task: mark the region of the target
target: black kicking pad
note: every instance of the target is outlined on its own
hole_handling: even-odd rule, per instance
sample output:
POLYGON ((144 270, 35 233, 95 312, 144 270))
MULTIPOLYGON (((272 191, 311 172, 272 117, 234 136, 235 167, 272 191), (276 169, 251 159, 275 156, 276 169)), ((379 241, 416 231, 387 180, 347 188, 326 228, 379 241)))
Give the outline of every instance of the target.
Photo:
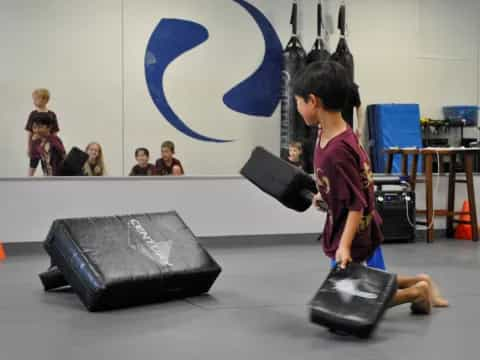
POLYGON ((73 147, 68 154, 62 164, 60 171, 60 176, 83 176, 83 167, 89 158, 88 154, 82 151, 78 147, 73 147))
POLYGON ((291 209, 301 212, 305 211, 311 207, 313 195, 317 192, 316 183, 312 176, 308 175, 302 170, 292 165, 269 152, 265 149, 261 147, 256 147, 253 151, 249 159, 239 173, 264 192, 275 198, 285 206, 291 209))
POLYGON ((397 290, 397 276, 380 270, 369 268, 359 264, 350 264, 344 271, 338 267, 332 270, 310 304, 310 318, 313 323, 324 326, 336 333, 345 333, 364 338, 369 337, 382 317, 385 311, 389 306, 397 290))

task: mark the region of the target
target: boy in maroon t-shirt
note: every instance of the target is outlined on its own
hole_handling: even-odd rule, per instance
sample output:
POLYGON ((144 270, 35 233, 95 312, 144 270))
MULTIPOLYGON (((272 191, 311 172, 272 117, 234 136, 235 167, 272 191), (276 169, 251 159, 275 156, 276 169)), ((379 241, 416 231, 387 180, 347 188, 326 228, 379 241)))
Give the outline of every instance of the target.
POLYGON ((171 141, 164 141, 161 146, 161 157, 156 161, 155 168, 156 175, 163 176, 180 176, 184 175, 184 170, 182 165, 180 161, 174 157, 175 151, 175 144, 171 141))
POLYGON ((44 176, 61 176, 60 170, 66 155, 64 146, 61 140, 58 136, 51 133, 51 120, 47 113, 37 116, 33 122, 34 126, 36 129, 36 133, 33 137, 35 148, 33 149, 38 155, 40 159, 44 176))
MULTIPOLYGON (((366 262, 375 254, 381 254, 380 244, 383 240, 381 229, 381 219, 375 208, 374 185, 369 159, 352 129, 344 120, 341 112, 347 98, 351 84, 346 71, 340 64, 333 62, 311 64, 297 76, 294 86, 298 110, 307 125, 320 127, 314 158, 314 171, 319 192, 313 200, 317 207, 321 203, 323 208, 328 207, 327 218, 323 234, 323 247, 326 254, 344 269, 350 262, 366 262)), ((411 303, 412 312, 429 314, 432 306, 442 307, 448 306, 448 302, 441 296, 436 285, 428 275, 421 274, 414 277, 398 276, 398 290, 392 305, 411 303)))

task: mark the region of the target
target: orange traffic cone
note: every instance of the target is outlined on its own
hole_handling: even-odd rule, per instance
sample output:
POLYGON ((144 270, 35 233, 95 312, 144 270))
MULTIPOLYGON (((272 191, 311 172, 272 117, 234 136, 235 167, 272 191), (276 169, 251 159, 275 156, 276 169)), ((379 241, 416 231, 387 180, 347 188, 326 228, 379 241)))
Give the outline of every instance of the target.
MULTIPOLYGON (((472 225, 470 224, 464 224, 460 223, 456 228, 454 238, 460 240, 472 240, 472 225)), ((462 210, 463 213, 467 213, 469 214, 460 215, 460 220, 463 221, 471 221, 470 213, 470 209, 469 202, 465 200, 463 203, 462 210)))
POLYGON ((0 243, 0 261, 2 261, 6 260, 6 255, 5 251, 1 242, 0 243))

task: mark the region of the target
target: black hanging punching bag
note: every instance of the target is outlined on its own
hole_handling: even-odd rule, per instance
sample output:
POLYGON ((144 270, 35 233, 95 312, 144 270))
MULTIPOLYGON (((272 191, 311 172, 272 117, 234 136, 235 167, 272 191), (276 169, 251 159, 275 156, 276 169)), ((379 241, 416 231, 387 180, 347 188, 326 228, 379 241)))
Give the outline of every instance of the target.
POLYGON ((345 5, 342 5, 339 10, 338 24, 338 28, 340 31, 341 36, 337 46, 336 51, 332 54, 331 59, 338 62, 344 66, 347 70, 349 74, 352 81, 354 81, 354 61, 353 56, 350 51, 347 44, 345 37, 346 19, 346 9, 345 5))
MULTIPOLYGON (((322 9, 321 0, 319 0, 317 8, 317 38, 314 43, 313 47, 307 57, 307 64, 320 61, 321 62, 329 60, 331 55, 325 47, 324 41, 322 36, 323 20, 323 13, 322 9)), ((304 145, 304 149, 303 153, 305 165, 305 170, 309 173, 313 173, 313 160, 316 141, 318 134, 318 127, 310 127, 309 130, 309 134, 307 139, 304 145)))
POLYGON ((322 8, 321 1, 319 0, 317 8, 317 38, 314 43, 313 47, 307 57, 307 64, 309 64, 318 61, 325 61, 330 58, 330 54, 325 47, 324 41, 322 36, 323 20, 322 8))
POLYGON ((298 112, 294 95, 292 89, 292 82, 297 72, 306 66, 306 53, 300 41, 297 36, 297 18, 298 6, 296 1, 294 1, 291 19, 292 31, 292 35, 283 53, 282 89, 281 110, 281 119, 280 154, 283 159, 288 159, 288 146, 291 141, 297 141, 304 142, 308 135, 308 128, 298 112))

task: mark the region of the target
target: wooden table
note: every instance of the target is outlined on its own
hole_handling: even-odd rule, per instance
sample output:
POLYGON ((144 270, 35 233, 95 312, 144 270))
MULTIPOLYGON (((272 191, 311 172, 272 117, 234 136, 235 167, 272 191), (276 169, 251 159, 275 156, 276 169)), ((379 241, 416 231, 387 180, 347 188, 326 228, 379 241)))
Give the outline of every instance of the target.
POLYGON ((447 237, 453 237, 454 234, 453 223, 471 224, 472 228, 472 233, 473 241, 478 241, 478 228, 473 175, 474 155, 480 152, 480 148, 391 148, 384 151, 387 155, 387 174, 392 172, 393 159, 396 154, 402 156, 402 162, 401 171, 403 176, 408 176, 413 191, 415 190, 417 182, 425 182, 426 210, 417 210, 417 213, 426 215, 426 222, 416 222, 419 224, 427 226, 427 242, 433 242, 434 226, 434 216, 445 216, 447 219, 447 229, 446 233, 447 237), (433 158, 437 156, 439 157, 448 156, 450 159, 450 167, 448 187, 447 205, 447 209, 438 210, 433 208, 433 172, 432 170, 433 158), (467 187, 468 199, 470 207, 470 212, 455 212, 454 208, 455 200, 455 187, 456 183, 465 183, 467 187), (458 157, 463 157, 465 168, 465 179, 457 179, 455 164, 458 157), (424 175, 424 181, 417 178, 418 159, 420 155, 423 159, 425 168, 424 175), (463 221, 453 218, 457 215, 470 215, 470 221, 463 221), (410 170, 408 167, 409 157, 413 157, 410 166, 410 170))

